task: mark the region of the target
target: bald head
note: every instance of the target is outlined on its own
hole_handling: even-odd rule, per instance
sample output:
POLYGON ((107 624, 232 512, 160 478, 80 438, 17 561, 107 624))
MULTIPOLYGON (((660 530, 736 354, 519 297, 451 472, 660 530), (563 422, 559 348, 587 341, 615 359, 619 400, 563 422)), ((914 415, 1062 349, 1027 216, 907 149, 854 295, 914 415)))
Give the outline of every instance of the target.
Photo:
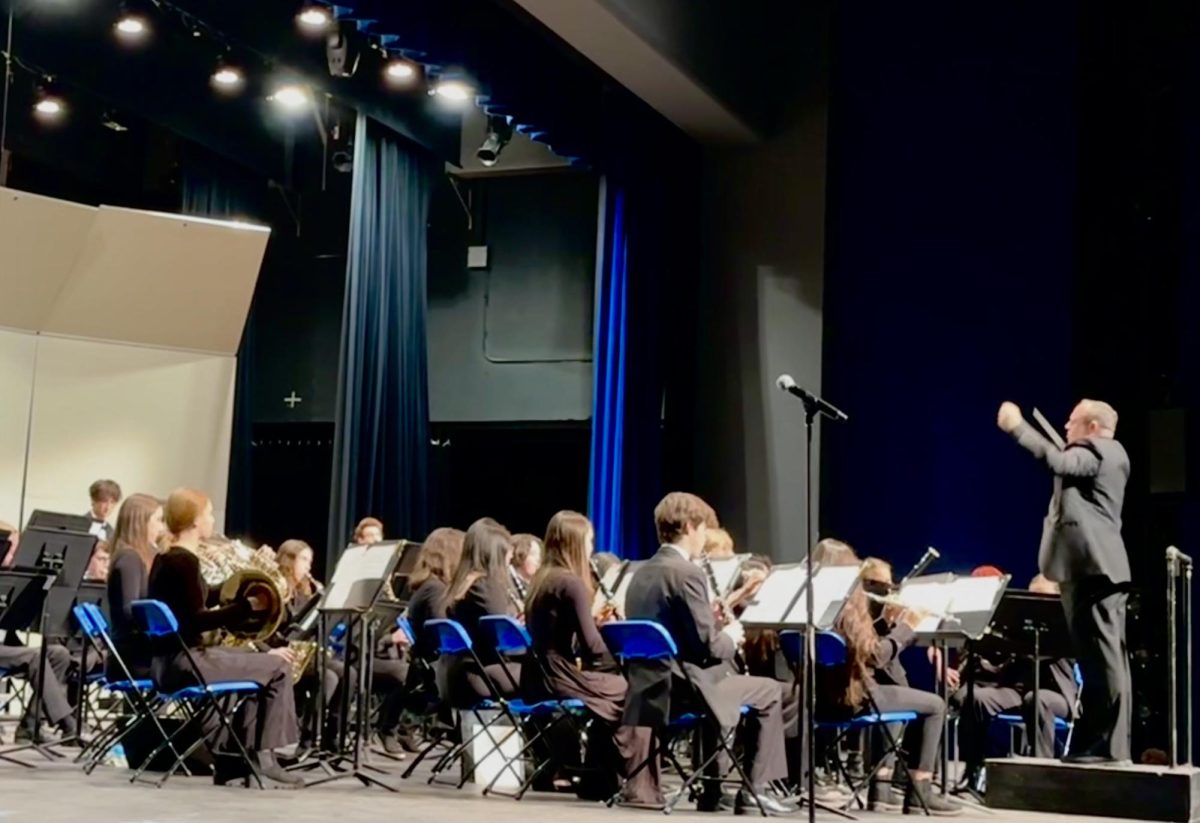
POLYGON ((1110 405, 1102 401, 1087 399, 1083 399, 1075 407, 1066 426, 1067 442, 1072 443, 1091 437, 1114 438, 1118 420, 1117 411, 1110 405))
POLYGON ((1048 594, 1055 595, 1060 594, 1060 588, 1058 584, 1050 580, 1041 574, 1037 574, 1031 581, 1029 585, 1029 591, 1041 594, 1048 594))

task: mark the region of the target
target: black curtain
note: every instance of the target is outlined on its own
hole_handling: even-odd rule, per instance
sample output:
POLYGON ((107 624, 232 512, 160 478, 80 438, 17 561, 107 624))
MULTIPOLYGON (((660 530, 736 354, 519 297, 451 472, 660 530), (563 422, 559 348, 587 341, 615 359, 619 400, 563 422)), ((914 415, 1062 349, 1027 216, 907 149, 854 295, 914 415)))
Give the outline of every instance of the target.
MULTIPOLYGON (((265 187, 248 173, 193 149, 184 156, 182 165, 181 210, 184 214, 224 219, 235 218, 264 222, 266 218, 265 187)), ((251 533, 252 448, 255 328, 255 299, 251 302, 237 356, 233 421, 226 504, 225 533, 243 535, 251 533)))
POLYGON ((426 342, 426 293, 427 223, 434 171, 433 161, 413 145, 360 114, 356 136, 347 277, 344 300, 327 564, 332 569, 358 518, 371 515, 383 520, 387 537, 421 539, 428 529, 428 473, 429 427, 426 342))

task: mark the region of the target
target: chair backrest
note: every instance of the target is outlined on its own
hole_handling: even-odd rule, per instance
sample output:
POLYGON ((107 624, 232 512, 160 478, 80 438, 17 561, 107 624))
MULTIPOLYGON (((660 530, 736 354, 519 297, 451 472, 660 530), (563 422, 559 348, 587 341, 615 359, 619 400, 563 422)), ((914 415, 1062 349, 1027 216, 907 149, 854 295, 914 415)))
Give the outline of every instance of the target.
POLYGON ((488 615, 480 618, 478 625, 478 630, 490 643, 497 653, 504 655, 517 655, 526 653, 532 645, 532 641, 525 627, 509 615, 488 615))
POLYGON ((1073 673, 1075 682, 1079 690, 1081 691, 1083 686, 1083 678, 1081 668, 1077 662, 1073 666, 1073 673))
POLYGON ((135 600, 131 605, 135 626, 143 633, 151 637, 160 637, 178 634, 179 626, 176 618, 169 607, 163 602, 156 600, 135 600))
POLYGON ((432 639, 431 645, 440 655, 460 655, 472 652, 472 641, 462 625, 455 621, 447 619, 433 619, 425 622, 423 632, 432 639))
POLYGON ((96 630, 97 634, 101 635, 110 631, 110 626, 103 612, 97 604, 93 603, 84 603, 79 605, 85 610, 96 630))
POLYGON ((73 615, 86 636, 90 639, 95 640, 101 637, 99 628, 95 625, 91 616, 86 608, 86 604, 76 604, 72 609, 73 615))
MULTIPOLYGON (((846 642, 839 634, 828 631, 818 631, 815 636, 815 659, 818 666, 832 667, 846 664, 848 656, 846 642)), ((779 636, 780 647, 788 663, 793 666, 799 665, 803 659, 804 633, 799 631, 782 631, 779 636)))
POLYGON ((679 654, 676 643, 664 627, 656 621, 646 620, 627 620, 608 623, 600 627, 601 635, 614 656, 628 660, 654 660, 673 659, 679 654))
POLYGON ((408 639, 410 646, 416 643, 416 638, 414 630, 411 623, 407 617, 402 616, 398 616, 396 620, 396 627, 402 630, 408 639))

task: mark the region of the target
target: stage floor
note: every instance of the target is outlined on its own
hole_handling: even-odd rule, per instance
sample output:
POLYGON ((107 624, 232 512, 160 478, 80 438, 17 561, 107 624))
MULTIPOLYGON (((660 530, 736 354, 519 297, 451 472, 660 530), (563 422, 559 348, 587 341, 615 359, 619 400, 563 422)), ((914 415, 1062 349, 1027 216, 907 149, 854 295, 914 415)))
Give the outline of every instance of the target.
MULTIPOLYGON (((5 823, 185 823, 332 823, 372 822, 407 823, 525 823, 542 820, 582 823, 634 823, 665 818, 657 812, 611 809, 561 796, 531 794, 520 803, 504 798, 485 798, 449 787, 430 787, 422 781, 400 781, 396 770, 397 794, 347 781, 298 791, 265 791, 213 786, 209 778, 173 779, 162 789, 128 783, 128 773, 102 767, 87 777, 74 765, 50 765, 31 771, 0 762, 0 819, 5 823)), ((958 820, 978 822, 1066 823, 1106 819, 1019 812, 969 810, 958 820)), ((680 808, 669 819, 712 820, 714 816, 680 808)), ((861 813, 855 815, 862 821, 898 820, 901 815, 861 813)), ((786 819, 807 819, 803 812, 786 819)), ((838 820, 831 815, 820 814, 822 820, 838 820)))

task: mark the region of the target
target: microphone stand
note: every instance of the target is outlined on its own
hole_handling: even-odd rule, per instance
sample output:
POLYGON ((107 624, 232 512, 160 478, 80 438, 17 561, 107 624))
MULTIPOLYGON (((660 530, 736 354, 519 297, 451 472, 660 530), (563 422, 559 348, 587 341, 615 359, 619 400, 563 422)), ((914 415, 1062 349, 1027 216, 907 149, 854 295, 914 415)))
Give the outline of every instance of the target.
POLYGON ((810 579, 806 587, 805 650, 803 687, 805 704, 805 750, 808 763, 805 792, 809 823, 815 823, 816 816, 815 783, 816 757, 815 724, 816 699, 815 690, 815 609, 813 588, 811 581, 813 570, 812 552, 816 537, 812 509, 813 452, 812 445, 816 416, 826 408, 834 408, 820 398, 806 393, 801 399, 805 410, 805 468, 806 474, 805 495, 805 512, 807 537, 806 546, 806 564, 810 579))

